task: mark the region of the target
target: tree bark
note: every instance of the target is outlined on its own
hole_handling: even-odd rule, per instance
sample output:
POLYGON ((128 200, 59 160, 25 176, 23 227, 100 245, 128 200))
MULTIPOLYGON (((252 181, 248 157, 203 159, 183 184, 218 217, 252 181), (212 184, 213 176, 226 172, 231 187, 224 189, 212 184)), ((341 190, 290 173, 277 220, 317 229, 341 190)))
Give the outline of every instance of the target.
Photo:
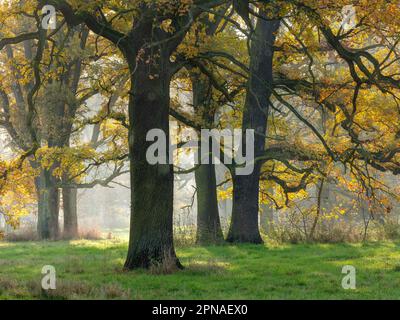
POLYGON ((66 239, 75 239, 79 237, 78 228, 77 205, 77 188, 63 188, 62 191, 63 202, 64 224, 63 237, 66 239))
POLYGON ((42 169, 39 177, 35 178, 35 183, 38 200, 38 219, 37 230, 39 239, 46 240, 57 240, 59 237, 59 225, 58 221, 59 215, 59 192, 56 179, 52 174, 51 169, 42 169))
MULTIPOLYGON (((130 126, 129 135, 131 198, 131 212, 130 235, 128 253, 124 269, 148 268, 153 264, 171 263, 181 267, 175 253, 173 242, 173 166, 169 164, 159 164, 153 165, 149 164, 146 158, 146 151, 153 142, 146 142, 146 135, 152 129, 161 129, 167 137, 167 145, 169 145, 169 126, 170 76, 168 69, 169 54, 167 58, 160 50, 160 55, 151 63, 145 63, 150 53, 146 51, 145 56, 138 60, 135 55, 126 57, 130 63, 131 79, 131 88, 129 106, 129 114, 130 126)), ((167 160, 169 155, 167 147, 167 160)))
MULTIPOLYGON (((275 34, 279 27, 280 22, 276 20, 268 20, 258 19, 257 25, 255 29, 255 37, 251 43, 250 54, 250 70, 245 103, 243 114, 242 126, 243 132, 247 129, 252 129, 255 131, 254 152, 256 158, 264 153, 265 147, 265 138, 269 109, 269 100, 271 93, 272 79, 273 47, 275 40, 275 34)), ((261 164, 256 162, 252 174, 245 176, 235 176, 233 173, 233 204, 231 224, 227 238, 227 242, 238 242, 261 243, 263 242, 260 235, 258 223, 259 207, 259 183, 261 168, 261 164)))

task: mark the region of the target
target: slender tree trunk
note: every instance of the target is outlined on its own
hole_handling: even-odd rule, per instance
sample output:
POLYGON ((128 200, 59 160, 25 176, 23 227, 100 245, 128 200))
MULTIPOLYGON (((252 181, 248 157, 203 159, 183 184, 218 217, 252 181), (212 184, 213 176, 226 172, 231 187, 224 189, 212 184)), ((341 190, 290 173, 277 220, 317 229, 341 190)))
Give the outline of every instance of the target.
MULTIPOLYGON (((255 39, 251 42, 250 57, 250 77, 247 86, 247 91, 242 123, 243 130, 252 129, 255 131, 255 138, 254 153, 256 158, 264 153, 265 147, 265 138, 269 109, 269 100, 271 93, 270 87, 273 83, 272 79, 273 47, 275 40, 275 34, 279 27, 280 22, 275 20, 267 20, 259 19, 255 31, 255 39)), ((255 165, 253 173, 246 176, 233 176, 233 206, 231 223, 227 239, 228 242, 239 242, 262 243, 258 225, 259 205, 259 182, 261 169, 261 165, 258 161, 255 165)))
POLYGON ((273 230, 274 214, 274 209, 269 206, 266 204, 261 204, 260 213, 260 227, 263 232, 268 235, 270 235, 273 230))
POLYGON ((322 205, 322 196, 324 188, 325 178, 322 178, 321 177, 319 186, 317 186, 317 204, 316 213, 311 229, 309 236, 309 239, 306 239, 313 241, 314 239, 314 235, 318 222, 319 219, 321 215, 322 208, 321 203, 322 205))
POLYGON ((78 238, 78 228, 77 205, 77 188, 62 188, 63 205, 64 221, 64 226, 63 237, 67 239, 73 239, 78 238))
POLYGON ((146 64, 147 56, 136 59, 136 55, 128 57, 132 76, 129 106, 129 116, 130 124, 129 141, 131 185, 131 212, 130 235, 128 253, 124 269, 147 268, 154 264, 163 263, 172 263, 181 266, 176 256, 173 243, 173 166, 169 164, 162 164, 150 165, 146 158, 146 151, 153 142, 146 142, 146 134, 153 129, 161 129, 167 137, 167 147, 169 143, 169 125, 170 77, 167 66, 170 57, 163 57, 162 52, 155 62, 146 64))
MULTIPOLYGON (((195 176, 197 195, 197 223, 196 242, 199 244, 216 244, 223 241, 223 235, 220 220, 218 205, 215 166, 212 162, 212 156, 210 153, 209 160, 209 164, 201 164, 195 172, 195 176)), ((202 124, 205 128, 209 128, 213 126, 214 120, 214 112, 211 108, 212 91, 208 81, 205 77, 196 74, 192 76, 193 106, 196 114, 201 116, 202 124)), ((209 150, 212 150, 211 141, 210 142, 209 150)))
POLYGON ((223 235, 220 221, 217 196, 215 167, 212 163, 208 165, 200 165, 198 169, 195 172, 195 177, 197 192, 197 225, 196 242, 199 244, 215 244, 223 242, 223 235))
POLYGON ((59 225, 58 221, 59 213, 59 192, 56 179, 52 174, 51 170, 46 169, 42 169, 39 177, 35 178, 35 182, 38 200, 38 219, 37 230, 39 238, 45 240, 45 239, 54 240, 59 239, 59 225))

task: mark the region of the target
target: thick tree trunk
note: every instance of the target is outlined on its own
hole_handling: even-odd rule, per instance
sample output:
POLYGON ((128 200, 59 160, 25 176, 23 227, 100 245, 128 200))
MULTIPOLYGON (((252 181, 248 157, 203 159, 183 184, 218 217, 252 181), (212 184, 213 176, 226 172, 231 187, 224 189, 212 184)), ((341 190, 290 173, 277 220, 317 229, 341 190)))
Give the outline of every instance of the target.
POLYGON ((59 223, 58 219, 59 215, 59 192, 56 179, 48 169, 42 169, 40 176, 35 179, 35 182, 38 200, 38 219, 37 230, 39 238, 43 240, 57 240, 59 237, 59 223))
POLYGON ((227 238, 227 242, 254 243, 258 244, 263 242, 259 230, 258 218, 259 214, 259 184, 260 170, 258 165, 254 169, 253 174, 246 176, 233 176, 233 203, 231 223, 227 238))
POLYGON ((159 164, 151 165, 146 158, 146 151, 153 142, 146 142, 146 134, 153 129, 161 129, 167 137, 167 147, 169 143, 169 126, 170 76, 166 67, 170 57, 158 57, 156 62, 146 64, 147 56, 137 60, 134 56, 127 59, 131 62, 130 68, 132 73, 129 112, 130 128, 129 139, 131 185, 131 212, 130 235, 128 253, 125 265, 125 269, 147 268, 154 264, 172 264, 180 267, 180 263, 176 257, 173 242, 173 166, 169 164, 159 164))
MULTIPOLYGON (((279 27, 279 21, 258 19, 258 21, 255 32, 255 39, 251 42, 250 57, 250 77, 247 86, 247 91, 242 123, 243 130, 252 129, 255 131, 254 153, 256 158, 264 153, 265 147, 265 138, 269 109, 269 100, 271 93, 269 86, 272 86, 272 77, 273 45, 275 41, 275 34, 279 27)), ((253 173, 246 176, 233 176, 233 206, 231 223, 227 239, 228 242, 239 242, 262 243, 258 225, 259 205, 259 182, 261 169, 261 165, 258 161, 255 165, 253 173)))
MULTIPOLYGON (((197 194, 197 223, 196 242, 199 244, 216 244, 223 241, 223 235, 220 220, 218 205, 215 166, 212 162, 212 154, 209 157, 209 164, 201 164, 195 172, 195 178, 197 194)), ((192 76, 193 106, 196 114, 201 116, 203 128, 212 128, 214 121, 214 112, 211 108, 210 102, 212 98, 212 90, 206 78, 196 74, 192 76)), ((211 141, 210 142, 209 150, 212 150, 211 141)))
POLYGON ((73 239, 78 238, 79 234, 78 233, 78 229, 77 206, 77 188, 63 188, 62 191, 63 202, 64 224, 63 237, 66 239, 73 239))

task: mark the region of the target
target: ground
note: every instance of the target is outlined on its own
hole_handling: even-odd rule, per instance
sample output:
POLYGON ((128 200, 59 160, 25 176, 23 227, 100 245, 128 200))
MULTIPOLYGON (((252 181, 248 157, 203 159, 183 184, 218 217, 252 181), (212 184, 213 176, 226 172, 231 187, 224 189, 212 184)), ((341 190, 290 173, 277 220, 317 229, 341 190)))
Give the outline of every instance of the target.
POLYGON ((244 245, 212 247, 188 247, 178 248, 177 253, 186 269, 172 274, 158 274, 159 269, 123 272, 122 268, 128 244, 123 240, 102 240, 96 241, 81 240, 68 242, 34 242, 12 243, 0 242, 0 299, 36 299, 40 298, 55 299, 210 299, 400 299, 400 243, 394 242, 355 244, 244 245), (44 265, 52 265, 56 268, 57 282, 57 289, 49 293, 41 290, 40 283, 43 276, 40 271, 44 265), (344 290, 341 285, 344 276, 341 272, 344 265, 352 265, 357 269, 357 290, 344 290))

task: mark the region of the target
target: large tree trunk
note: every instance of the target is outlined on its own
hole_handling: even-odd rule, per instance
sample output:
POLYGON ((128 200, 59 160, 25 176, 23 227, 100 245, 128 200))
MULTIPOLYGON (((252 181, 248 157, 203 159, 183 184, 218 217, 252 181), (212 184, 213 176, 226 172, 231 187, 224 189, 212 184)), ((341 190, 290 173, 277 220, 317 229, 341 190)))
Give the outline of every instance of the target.
POLYGON ((259 200, 259 186, 260 168, 258 164, 251 175, 245 176, 233 176, 233 203, 231 223, 227 239, 228 242, 255 243, 263 243, 262 239, 260 235, 258 222, 259 200))
POLYGON ((77 206, 77 188, 66 188, 66 187, 62 189, 63 204, 64 224, 63 237, 67 239, 73 239, 78 238, 79 234, 78 233, 78 229, 77 206))
MULTIPOLYGON (((223 241, 223 235, 220 221, 218 205, 215 166, 212 162, 212 155, 210 154, 208 164, 201 164, 195 172, 195 178, 197 194, 197 223, 196 242, 199 244, 216 244, 223 241)), ((196 114, 202 117, 202 125, 206 128, 212 128, 214 121, 214 112, 211 108, 212 91, 209 82, 206 78, 199 75, 192 75, 193 105, 196 114)), ((210 140, 209 150, 212 150, 212 144, 210 140)))
POLYGON ((59 191, 56 178, 52 174, 51 170, 46 169, 42 169, 39 177, 35 178, 35 182, 38 200, 38 219, 37 230, 39 238, 43 240, 49 239, 50 240, 57 240, 59 237, 59 224, 58 220, 59 214, 59 191))
POLYGON ((146 151, 153 142, 146 142, 146 134, 153 129, 161 129, 167 137, 167 147, 169 143, 169 125, 170 77, 168 69, 169 54, 167 58, 161 53, 157 60, 150 63, 146 63, 148 51, 138 60, 135 55, 126 57, 130 64, 131 76, 131 88, 129 106, 129 116, 130 124, 129 141, 131 185, 131 212, 130 235, 128 253, 125 265, 125 269, 147 268, 154 264, 173 264, 181 267, 176 255, 173 244, 173 166, 169 164, 160 164, 150 165, 146 158, 146 151))
MULTIPOLYGON (((247 86, 247 91, 242 123, 243 132, 247 129, 252 129, 255 131, 254 152, 256 158, 264 153, 265 147, 265 138, 269 109, 269 100, 271 93, 269 86, 272 86, 272 77, 273 45, 275 41, 275 34, 279 27, 279 21, 259 19, 255 30, 255 39, 251 42, 250 57, 250 77, 247 86)), ((261 162, 256 162, 253 173, 245 176, 235 176, 233 173, 233 206, 231 223, 227 239, 228 242, 239 242, 262 243, 258 225, 259 205, 259 183, 261 168, 261 162)))

